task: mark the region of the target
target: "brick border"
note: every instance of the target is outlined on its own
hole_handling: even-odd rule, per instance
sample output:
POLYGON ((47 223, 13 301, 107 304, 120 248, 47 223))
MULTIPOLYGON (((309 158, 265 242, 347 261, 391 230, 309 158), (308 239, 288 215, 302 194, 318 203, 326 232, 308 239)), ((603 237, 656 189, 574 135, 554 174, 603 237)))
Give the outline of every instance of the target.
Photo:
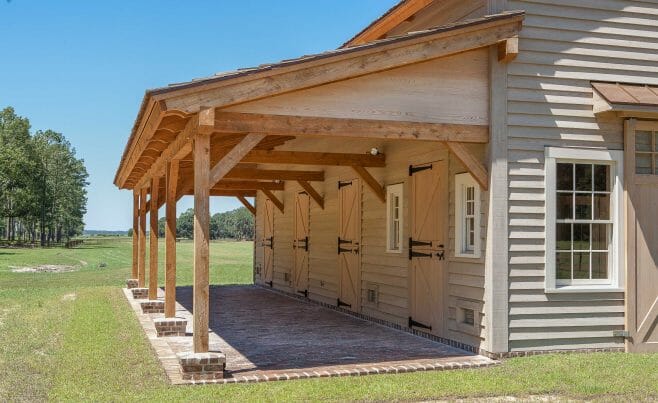
MULTIPOLYGON (((172 349, 166 340, 167 338, 157 337, 154 319, 151 314, 142 313, 140 301, 133 298, 129 289, 123 288, 122 290, 127 301, 134 311, 151 344, 152 349, 162 365, 171 384, 179 385, 186 384, 215 384, 248 383, 344 376, 357 376, 381 374, 392 374, 425 371, 436 371, 460 369, 474 369, 498 365, 501 362, 482 356, 474 356, 471 362, 454 362, 416 363, 412 361, 397 365, 367 366, 349 369, 324 370, 302 369, 296 372, 266 374, 243 376, 238 375, 229 378, 206 380, 183 379, 177 354, 172 349)), ((184 310, 190 313, 177 302, 177 310, 184 310)), ((219 337, 211 331, 209 337, 219 337)), ((230 376, 230 369, 226 375, 230 376)), ((367 320, 364 314, 363 320, 367 320)))
POLYGON ((351 311, 337 306, 308 298, 303 296, 267 286, 262 284, 254 283, 255 286, 284 296, 339 312, 354 317, 397 330, 401 331, 467 351, 478 355, 482 355, 494 360, 550 354, 577 354, 607 352, 623 352, 626 350, 622 347, 571 349, 534 350, 524 351, 516 351, 500 353, 493 353, 478 347, 454 340, 441 337, 418 330, 414 329, 368 315, 351 311))

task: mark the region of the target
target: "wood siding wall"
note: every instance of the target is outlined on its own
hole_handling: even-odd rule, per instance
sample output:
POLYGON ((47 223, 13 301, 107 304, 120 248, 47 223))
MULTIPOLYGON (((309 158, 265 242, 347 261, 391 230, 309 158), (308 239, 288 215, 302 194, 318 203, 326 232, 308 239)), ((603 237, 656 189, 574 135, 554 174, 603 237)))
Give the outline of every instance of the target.
POLYGON ((612 337, 613 330, 624 328, 624 295, 620 293, 546 294, 544 290, 545 233, 544 176, 544 146, 555 146, 605 148, 618 150, 623 148, 623 131, 621 118, 596 119, 592 112, 592 94, 590 80, 658 84, 658 7, 655 3, 608 0, 528 0, 524 1, 508 1, 508 9, 524 9, 527 14, 520 37, 520 54, 508 69, 509 193, 509 264, 510 288, 509 301, 510 351, 521 350, 623 347, 623 339, 612 337))
MULTIPOLYGON (((409 235, 409 185, 408 166, 449 158, 450 176, 450 217, 449 284, 450 303, 447 310, 449 338, 477 346, 482 344, 483 327, 471 332, 458 329, 455 319, 457 306, 464 304, 475 304, 479 311, 479 323, 483 323, 484 259, 454 259, 454 174, 466 171, 459 161, 450 155, 446 148, 438 143, 394 141, 381 142, 352 140, 342 141, 340 145, 330 140, 296 140, 286 145, 286 149, 301 150, 326 150, 350 152, 367 151, 372 147, 377 147, 387 154, 387 168, 368 168, 372 175, 384 185, 404 183, 404 217, 403 240, 409 235)), ((362 313, 406 326, 409 314, 408 297, 408 277, 409 263, 406 245, 402 253, 386 253, 386 205, 379 200, 367 186, 361 188, 362 196, 362 264, 361 269, 362 313), (367 290, 369 285, 375 285, 378 290, 378 301, 375 305, 367 301, 367 290)), ((338 266, 337 245, 338 223, 338 181, 356 178, 355 172, 349 167, 313 167, 325 170, 325 183, 314 182, 312 186, 326 198, 324 211, 312 200, 310 216, 310 240, 309 299, 335 304, 337 296, 338 266)), ((275 210, 274 237, 274 287, 291 292, 290 283, 284 280, 287 272, 291 277, 293 262, 292 234, 294 194, 302 189, 295 182, 287 182, 285 191, 275 193, 285 202, 285 214, 275 210)), ((487 192, 482 192, 482 236, 486 235, 487 192)), ((262 222, 262 208, 265 198, 260 191, 257 197, 257 223, 262 222)), ((483 156, 485 145, 471 146, 475 154, 483 156)), ((262 265, 262 252, 257 252, 255 266, 262 265)), ((257 224, 256 240, 261 237, 262 226, 257 224)))

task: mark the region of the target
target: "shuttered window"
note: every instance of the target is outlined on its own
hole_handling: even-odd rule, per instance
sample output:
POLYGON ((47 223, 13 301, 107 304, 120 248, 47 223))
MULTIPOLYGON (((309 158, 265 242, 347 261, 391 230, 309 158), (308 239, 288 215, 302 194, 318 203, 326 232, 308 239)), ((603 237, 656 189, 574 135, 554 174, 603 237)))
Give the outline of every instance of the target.
POLYGON ((635 133, 635 164, 636 174, 643 175, 658 175, 658 131, 636 130, 635 133))

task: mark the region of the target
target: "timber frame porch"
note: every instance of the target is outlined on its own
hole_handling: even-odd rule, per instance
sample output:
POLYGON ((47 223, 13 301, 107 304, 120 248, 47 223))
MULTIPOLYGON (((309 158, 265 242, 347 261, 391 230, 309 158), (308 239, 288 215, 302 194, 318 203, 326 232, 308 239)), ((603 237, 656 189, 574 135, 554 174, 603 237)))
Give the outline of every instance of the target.
POLYGON ((372 118, 303 114, 260 113, 240 110, 240 105, 302 90, 428 61, 477 49, 492 47, 498 50, 499 61, 504 64, 516 54, 516 36, 521 27, 523 12, 507 12, 316 55, 154 90, 147 92, 115 178, 118 188, 133 190, 133 255, 132 280, 154 301, 158 299, 158 208, 166 205, 164 318, 174 318, 176 314, 176 202, 184 195, 194 196, 194 216, 193 353, 209 352, 209 198, 213 196, 236 197, 255 215, 256 209, 247 199, 261 191, 283 212, 283 203, 273 192, 283 190, 287 181, 297 182, 319 206, 323 207, 323 197, 312 184, 324 181, 324 172, 318 168, 304 170, 304 166, 350 166, 367 187, 384 203, 386 197, 384 189, 368 170, 386 167, 386 156, 381 153, 363 153, 328 152, 324 149, 302 151, 285 148, 293 140, 312 145, 315 139, 330 139, 338 144, 346 138, 368 141, 422 142, 444 145, 468 170, 483 189, 489 189, 489 176, 486 164, 469 150, 469 145, 489 143, 489 122, 458 122, 401 118, 403 111, 394 117, 383 115, 372 118), (150 237, 148 251, 146 244, 146 214, 149 214, 150 237), (145 267, 145 255, 149 252, 149 268, 145 267))

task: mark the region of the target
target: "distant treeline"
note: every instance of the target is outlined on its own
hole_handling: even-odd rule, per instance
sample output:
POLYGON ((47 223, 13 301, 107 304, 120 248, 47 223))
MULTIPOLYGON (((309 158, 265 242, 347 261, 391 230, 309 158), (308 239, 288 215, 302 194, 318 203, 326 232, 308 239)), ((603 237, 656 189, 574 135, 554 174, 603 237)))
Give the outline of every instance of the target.
MULTIPOLYGON (((216 214, 211 217, 210 226, 210 235, 211 239, 222 239, 253 240, 254 236, 254 217, 246 208, 242 207, 234 210, 216 214)), ((189 209, 178 216, 176 227, 176 238, 193 238, 193 225, 194 209, 189 209)), ((165 232, 165 218, 159 218, 159 236, 164 238, 165 232)), ((132 229, 128 229, 128 235, 132 236, 132 229)))
POLYGON ((77 158, 75 150, 62 134, 51 130, 37 131, 31 135, 29 119, 16 115, 13 108, 8 107, 0 111, 0 219, 4 225, 0 224, 0 240, 15 242, 39 242, 43 245, 58 243, 80 234, 83 228, 83 217, 86 212, 87 195, 86 190, 88 174, 83 160, 77 158))

